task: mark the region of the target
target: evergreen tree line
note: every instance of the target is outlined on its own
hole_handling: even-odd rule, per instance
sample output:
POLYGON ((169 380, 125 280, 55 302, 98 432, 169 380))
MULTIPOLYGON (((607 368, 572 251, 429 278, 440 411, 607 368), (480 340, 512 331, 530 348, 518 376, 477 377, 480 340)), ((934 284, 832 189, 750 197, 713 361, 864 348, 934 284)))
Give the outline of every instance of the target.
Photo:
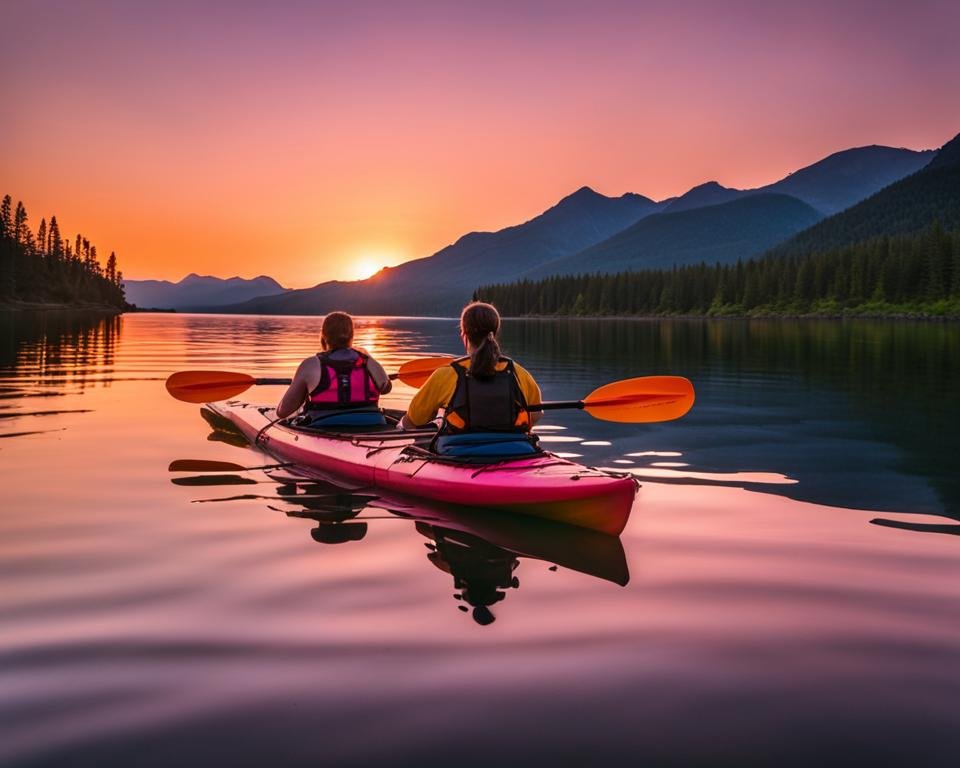
POLYGON ((475 297, 495 304, 503 312, 510 315, 629 315, 858 314, 917 313, 960 316, 960 230, 947 231, 937 222, 916 234, 878 237, 849 246, 801 256, 767 256, 725 265, 703 263, 664 270, 642 270, 608 274, 584 274, 485 286, 475 291, 475 297))
POLYGON ((122 274, 119 270, 115 253, 111 252, 104 266, 100 263, 96 246, 80 234, 73 239, 62 234, 56 216, 41 219, 35 233, 30 229, 28 213, 21 201, 14 208, 11 196, 7 194, 0 204, 0 299, 16 299, 29 302, 84 303, 103 304, 121 309, 126 306, 122 284, 122 274))

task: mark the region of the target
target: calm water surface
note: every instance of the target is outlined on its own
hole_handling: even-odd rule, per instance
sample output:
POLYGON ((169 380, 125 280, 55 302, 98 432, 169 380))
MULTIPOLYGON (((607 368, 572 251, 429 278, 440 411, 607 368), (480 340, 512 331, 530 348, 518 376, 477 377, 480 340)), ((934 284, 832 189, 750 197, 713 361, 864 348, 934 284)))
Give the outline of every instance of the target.
MULTIPOLYGON (((553 412, 540 432, 550 447, 592 464, 633 471, 643 484, 621 540, 502 520, 411 521, 393 515, 361 490, 324 503, 274 471, 170 472, 171 462, 189 459, 262 466, 266 457, 213 435, 194 407, 167 398, 162 380, 175 369, 219 368, 283 376, 316 347, 317 319, 136 314, 108 320, 55 314, 3 316, 0 322, 0 765, 515 765, 601 765, 612 759, 656 765, 831 764, 954 765, 960 739, 960 552, 960 523, 960 326, 859 322, 509 321, 504 348, 535 372, 548 399, 573 399, 610 380, 655 373, 688 375, 697 385, 698 405, 682 422, 641 427, 605 424, 580 413, 553 412)), ((361 322, 357 339, 391 369, 413 356, 458 350, 454 320, 372 319, 361 322)), ((387 403, 401 408, 413 392, 401 385, 387 403)), ((272 403, 281 392, 261 388, 250 398, 272 403)))

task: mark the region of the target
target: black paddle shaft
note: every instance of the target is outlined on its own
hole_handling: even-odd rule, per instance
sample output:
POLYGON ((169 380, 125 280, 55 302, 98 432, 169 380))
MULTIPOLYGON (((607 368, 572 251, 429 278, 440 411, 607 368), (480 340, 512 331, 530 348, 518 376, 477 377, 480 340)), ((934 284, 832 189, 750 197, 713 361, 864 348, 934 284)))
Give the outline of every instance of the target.
POLYGON ((582 400, 580 401, 560 401, 540 403, 540 404, 528 406, 527 410, 533 412, 560 409, 582 409, 586 406, 582 400))
POLYGON ((281 385, 288 386, 292 383, 292 379, 288 378, 257 378, 254 383, 257 385, 281 385))

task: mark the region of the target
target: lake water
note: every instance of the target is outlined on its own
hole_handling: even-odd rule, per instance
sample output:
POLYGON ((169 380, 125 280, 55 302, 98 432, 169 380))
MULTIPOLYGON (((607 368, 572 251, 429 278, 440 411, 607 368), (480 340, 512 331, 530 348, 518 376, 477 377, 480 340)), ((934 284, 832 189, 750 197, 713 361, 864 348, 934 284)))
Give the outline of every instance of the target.
MULTIPOLYGON (((574 399, 611 380, 646 374, 681 374, 693 379, 699 399, 680 422, 641 426, 607 424, 578 412, 552 412, 541 433, 548 446, 590 464, 634 471, 642 482, 628 527, 619 541, 499 523, 482 532, 421 524, 389 514, 368 497, 347 497, 341 512, 292 503, 286 487, 259 470, 227 473, 258 482, 241 485, 183 485, 231 481, 201 472, 170 472, 171 461, 195 459, 263 466, 263 455, 215 438, 194 407, 168 398, 162 382, 173 370, 221 368, 283 377, 316 348, 318 319, 144 314, 104 320, 53 313, 2 315, 0 335, 0 765, 604 765, 615 759, 626 765, 949 765, 960 745, 960 542, 960 520, 960 325, 863 321, 507 321, 503 347, 536 374, 547 399, 574 399)), ((458 352, 456 320, 366 319, 357 338, 391 370, 413 356, 458 352)), ((386 403, 401 408, 413 391, 400 385, 386 403)), ((281 391, 261 387, 249 399, 274 403, 281 391)))

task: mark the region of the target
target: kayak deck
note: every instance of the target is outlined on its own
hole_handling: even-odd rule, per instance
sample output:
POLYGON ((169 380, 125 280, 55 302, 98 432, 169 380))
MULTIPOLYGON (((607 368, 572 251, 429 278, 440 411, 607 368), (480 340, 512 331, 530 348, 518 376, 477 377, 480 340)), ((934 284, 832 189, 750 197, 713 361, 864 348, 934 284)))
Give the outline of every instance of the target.
POLYGON ((231 428, 243 434, 250 443, 277 458, 293 463, 307 474, 322 479, 340 480, 363 487, 377 487, 401 494, 441 502, 535 516, 619 536, 626 524, 633 504, 637 486, 633 477, 590 468, 545 452, 532 456, 484 463, 445 459, 424 450, 431 436, 429 432, 403 433, 392 429, 355 433, 327 433, 297 429, 276 418, 274 409, 235 401, 205 405, 201 413, 214 428, 231 428))

